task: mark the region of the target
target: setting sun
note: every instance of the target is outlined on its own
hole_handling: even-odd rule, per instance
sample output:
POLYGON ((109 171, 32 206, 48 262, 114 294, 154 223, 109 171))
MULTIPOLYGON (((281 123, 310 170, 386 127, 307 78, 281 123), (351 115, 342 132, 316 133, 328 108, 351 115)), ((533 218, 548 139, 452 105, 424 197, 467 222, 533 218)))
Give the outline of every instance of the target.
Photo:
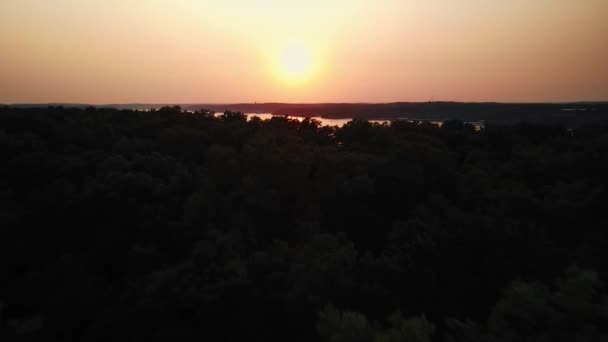
POLYGON ((310 50, 301 44, 291 44, 282 51, 280 59, 282 70, 287 76, 294 77, 303 77, 306 73, 310 71, 312 64, 312 59, 310 50))
POLYGON ((310 80, 314 75, 318 68, 318 61, 319 57, 314 55, 312 50, 309 45, 299 41, 292 41, 280 48, 276 56, 275 55, 274 71, 279 79, 285 83, 294 84, 298 84, 310 80))
POLYGON ((607 0, 0 0, 0 294, 0 341, 164 341, 173 336, 179 341, 350 342, 423 342, 608 341, 608 9, 607 0))

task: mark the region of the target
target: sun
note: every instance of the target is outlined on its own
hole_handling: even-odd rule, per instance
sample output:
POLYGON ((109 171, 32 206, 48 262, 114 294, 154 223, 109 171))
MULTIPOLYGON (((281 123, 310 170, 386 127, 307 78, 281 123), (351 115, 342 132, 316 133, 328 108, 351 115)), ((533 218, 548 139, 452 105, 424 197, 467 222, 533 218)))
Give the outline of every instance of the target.
POLYGON ((311 70, 312 62, 312 58, 310 50, 302 44, 290 44, 283 49, 280 57, 280 61, 282 70, 287 76, 294 77, 301 77, 311 70))
POLYGON ((305 44, 296 40, 295 42, 291 42, 282 47, 279 51, 276 69, 277 73, 280 79, 287 83, 296 84, 309 80, 313 76, 315 69, 315 58, 311 49, 305 44))

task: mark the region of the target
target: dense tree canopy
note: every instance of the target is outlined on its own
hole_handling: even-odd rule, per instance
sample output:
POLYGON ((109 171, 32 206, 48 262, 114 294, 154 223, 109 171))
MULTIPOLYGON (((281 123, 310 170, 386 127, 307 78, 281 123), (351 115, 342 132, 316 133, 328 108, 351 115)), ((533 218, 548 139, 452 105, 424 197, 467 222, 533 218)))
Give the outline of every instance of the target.
POLYGON ((147 112, 106 109, 18 109, 5 107, 0 109, 0 335, 3 340, 120 341, 142 340, 281 341, 605 341, 608 333, 608 302, 604 281, 608 275, 608 183, 608 126, 566 127, 523 123, 510 126, 490 125, 480 133, 462 122, 447 122, 441 128, 426 122, 398 121, 383 125, 354 120, 342 127, 323 127, 313 119, 300 121, 279 117, 264 121, 233 112, 216 117, 207 111, 183 112, 178 106, 147 112))

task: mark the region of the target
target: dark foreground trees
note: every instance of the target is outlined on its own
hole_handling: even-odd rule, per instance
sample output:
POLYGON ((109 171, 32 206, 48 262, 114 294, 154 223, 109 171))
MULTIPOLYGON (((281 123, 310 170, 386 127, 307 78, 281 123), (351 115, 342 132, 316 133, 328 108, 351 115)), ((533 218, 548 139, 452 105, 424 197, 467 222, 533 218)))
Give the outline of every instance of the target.
POLYGON ((508 127, 490 126, 478 133, 466 125, 454 123, 439 128, 428 123, 395 122, 392 126, 353 121, 342 128, 321 127, 315 120, 298 121, 281 118, 248 121, 238 112, 216 117, 207 112, 185 113, 178 108, 141 112, 100 109, 0 109, 0 335, 3 340, 122 341, 141 340, 382 341, 606 341, 608 317, 605 281, 608 269, 607 208, 608 126, 574 128, 523 124, 508 127))

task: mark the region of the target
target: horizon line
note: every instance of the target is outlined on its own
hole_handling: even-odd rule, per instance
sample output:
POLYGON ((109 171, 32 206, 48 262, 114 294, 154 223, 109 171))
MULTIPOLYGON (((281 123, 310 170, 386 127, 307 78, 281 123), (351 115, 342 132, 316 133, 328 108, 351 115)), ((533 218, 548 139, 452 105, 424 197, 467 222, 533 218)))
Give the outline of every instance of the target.
POLYGON ((0 106, 49 106, 53 105, 68 106, 85 106, 104 107, 134 105, 148 105, 169 106, 192 105, 211 105, 215 106, 228 105, 270 105, 274 104, 295 105, 373 105, 396 104, 403 104, 408 103, 412 104, 435 103, 451 103, 474 104, 581 104, 608 103, 608 99, 604 100, 584 100, 562 101, 468 101, 446 100, 420 101, 398 101, 376 102, 283 102, 279 101, 259 102, 127 102, 105 103, 71 102, 22 102, 4 103, 0 102, 0 106))

